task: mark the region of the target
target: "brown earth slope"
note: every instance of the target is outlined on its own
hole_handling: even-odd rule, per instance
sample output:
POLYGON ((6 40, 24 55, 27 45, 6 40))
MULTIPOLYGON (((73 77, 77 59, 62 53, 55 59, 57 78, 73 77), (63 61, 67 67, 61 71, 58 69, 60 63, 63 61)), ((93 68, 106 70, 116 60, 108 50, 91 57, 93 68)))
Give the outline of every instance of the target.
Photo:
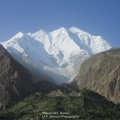
POLYGON ((34 90, 31 79, 31 75, 27 69, 25 68, 15 60, 13 58, 3 47, 4 46, 0 45, 0 108, 2 109, 11 102, 13 103, 14 101, 18 101, 30 94, 34 93, 35 90, 34 90))
POLYGON ((76 82, 80 89, 86 88, 90 90, 92 90, 104 96, 109 100, 114 102, 115 103, 120 103, 120 48, 115 48, 117 49, 112 49, 105 52, 100 53, 93 56, 88 59, 82 64, 80 68, 79 74, 74 80, 74 82, 75 84, 76 82))

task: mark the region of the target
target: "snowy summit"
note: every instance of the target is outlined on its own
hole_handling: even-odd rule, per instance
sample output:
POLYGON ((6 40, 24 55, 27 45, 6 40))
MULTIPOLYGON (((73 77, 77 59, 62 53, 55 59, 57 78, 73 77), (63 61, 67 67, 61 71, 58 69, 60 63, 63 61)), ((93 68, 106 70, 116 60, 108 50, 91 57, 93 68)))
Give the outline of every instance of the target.
POLYGON ((75 27, 71 27, 70 29, 66 29, 62 27, 62 28, 56 30, 48 33, 42 30, 40 30, 34 33, 25 33, 20 32, 8 41, 0 43, 12 54, 12 55, 15 59, 25 66, 33 73, 33 77, 35 80, 35 82, 40 80, 39 74, 41 76, 42 74, 43 78, 42 79, 52 80, 59 84, 68 82, 69 81, 73 79, 77 74, 80 67, 81 63, 85 60, 90 56, 97 53, 110 49, 112 47, 104 40, 103 40, 101 36, 94 36, 75 27))

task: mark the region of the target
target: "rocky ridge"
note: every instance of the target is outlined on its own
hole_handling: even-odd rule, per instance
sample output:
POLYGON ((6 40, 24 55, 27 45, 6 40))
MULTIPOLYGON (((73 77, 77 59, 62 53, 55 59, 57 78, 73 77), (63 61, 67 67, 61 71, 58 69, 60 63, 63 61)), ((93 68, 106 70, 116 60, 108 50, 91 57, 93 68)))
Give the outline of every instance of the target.
POLYGON ((80 68, 79 75, 76 76, 74 80, 74 84, 75 82, 79 87, 79 89, 81 89, 85 88, 96 92, 103 96, 105 96, 107 99, 116 103, 120 103, 120 48, 115 48, 117 49, 111 49, 105 52, 97 53, 99 54, 94 55, 88 59, 82 64, 80 68))

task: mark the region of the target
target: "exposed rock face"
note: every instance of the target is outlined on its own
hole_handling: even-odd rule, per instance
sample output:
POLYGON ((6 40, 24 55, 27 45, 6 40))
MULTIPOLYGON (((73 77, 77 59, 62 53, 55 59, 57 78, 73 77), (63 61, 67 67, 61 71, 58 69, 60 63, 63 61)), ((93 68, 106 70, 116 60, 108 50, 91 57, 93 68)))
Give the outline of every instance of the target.
POLYGON ((115 48, 117 49, 112 49, 105 52, 99 53, 95 55, 88 59, 81 65, 79 74, 74 80, 74 82, 76 82, 80 89, 85 88, 95 91, 104 96, 108 99, 116 103, 120 103, 120 48, 115 48))
POLYGON ((3 47, 4 46, 0 45, 0 109, 1 107, 1 110, 4 105, 8 105, 8 103, 21 100, 23 98, 30 94, 34 93, 35 90, 34 90, 31 79, 31 75, 27 69, 25 68, 15 60, 12 57, 3 47))

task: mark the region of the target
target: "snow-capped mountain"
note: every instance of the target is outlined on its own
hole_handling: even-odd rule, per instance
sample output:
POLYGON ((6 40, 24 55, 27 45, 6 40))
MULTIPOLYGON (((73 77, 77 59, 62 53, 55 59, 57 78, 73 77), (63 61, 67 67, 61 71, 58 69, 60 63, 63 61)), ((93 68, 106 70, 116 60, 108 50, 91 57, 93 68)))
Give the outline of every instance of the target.
POLYGON ((75 77, 78 72, 80 66, 83 61, 93 54, 107 50, 111 48, 111 46, 104 40, 103 40, 101 36, 94 36, 75 27, 71 27, 70 29, 66 29, 62 27, 62 28, 56 30, 48 33, 42 30, 40 30, 35 33, 25 33, 20 32, 14 36, 14 37, 7 41, 1 43, 13 56, 19 62, 24 65, 33 73, 33 77, 35 81, 39 81, 42 74, 43 78, 41 79, 48 79, 53 80, 57 83, 59 84, 67 82, 71 80, 75 77))

